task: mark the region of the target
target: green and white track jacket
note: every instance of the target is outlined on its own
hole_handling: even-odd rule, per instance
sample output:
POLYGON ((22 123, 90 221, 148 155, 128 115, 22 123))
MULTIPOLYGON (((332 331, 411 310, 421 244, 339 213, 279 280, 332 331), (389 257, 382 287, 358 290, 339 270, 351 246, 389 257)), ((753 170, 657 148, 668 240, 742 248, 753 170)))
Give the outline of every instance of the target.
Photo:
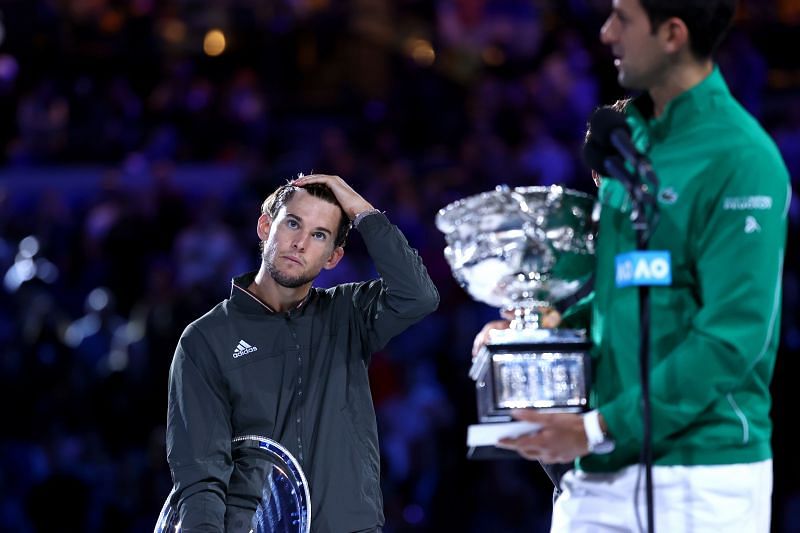
MULTIPOLYGON (((771 458, 770 384, 779 340, 782 270, 791 193, 788 172, 773 141, 731 95, 720 72, 716 68, 704 81, 672 100, 659 118, 652 118, 652 102, 646 94, 633 100, 625 110, 635 144, 652 162, 660 182, 657 199, 660 215, 649 243, 649 249, 670 252, 672 285, 651 287, 651 389, 654 464, 662 465, 699 465, 755 462, 771 458)), ((603 178, 599 193, 601 208, 598 236, 595 290, 590 299, 592 340, 595 346, 592 403, 601 412, 617 445, 609 455, 590 455, 579 460, 579 467, 587 471, 610 472, 639 461, 643 430, 638 356, 640 320, 637 286, 616 287, 615 256, 636 249, 635 233, 629 218, 630 201, 621 183, 603 178)))

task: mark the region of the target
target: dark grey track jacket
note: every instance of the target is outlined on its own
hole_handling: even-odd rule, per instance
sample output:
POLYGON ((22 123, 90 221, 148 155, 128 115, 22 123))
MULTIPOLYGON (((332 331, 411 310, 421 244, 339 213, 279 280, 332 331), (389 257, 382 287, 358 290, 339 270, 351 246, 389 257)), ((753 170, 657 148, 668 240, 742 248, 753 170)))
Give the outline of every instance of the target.
MULTIPOLYGON (((244 288, 252 282, 255 272, 234 279, 230 297, 186 328, 176 349, 170 373, 167 430, 167 456, 174 483, 173 503, 178 508, 183 532, 222 531, 227 509, 255 509, 259 495, 233 466, 231 438, 249 434, 266 436, 283 444, 299 461, 308 478, 312 504, 312 529, 314 533, 372 531, 384 524, 380 486, 378 434, 366 369, 372 353, 384 347, 390 339, 431 312, 438 306, 438 293, 416 251, 410 248, 403 234, 380 213, 363 218, 358 227, 381 278, 367 282, 344 284, 326 290, 313 287, 303 304, 288 313, 274 313, 244 288), (239 341, 255 349, 242 350, 239 341)), ((246 458, 236 460, 237 466, 248 463, 246 458)))

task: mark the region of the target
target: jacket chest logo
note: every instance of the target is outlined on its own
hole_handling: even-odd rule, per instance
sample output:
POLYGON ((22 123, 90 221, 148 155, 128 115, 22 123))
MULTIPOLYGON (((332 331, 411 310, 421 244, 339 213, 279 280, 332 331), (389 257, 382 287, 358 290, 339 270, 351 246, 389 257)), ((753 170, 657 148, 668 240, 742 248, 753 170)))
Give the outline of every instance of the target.
POLYGON ((232 354, 233 358, 238 358, 253 352, 257 351, 258 348, 249 344, 245 340, 240 340, 237 345, 232 354))
POLYGON ((658 194, 658 198, 659 202, 663 204, 670 205, 674 204, 678 200, 679 194, 671 187, 661 190, 658 194))

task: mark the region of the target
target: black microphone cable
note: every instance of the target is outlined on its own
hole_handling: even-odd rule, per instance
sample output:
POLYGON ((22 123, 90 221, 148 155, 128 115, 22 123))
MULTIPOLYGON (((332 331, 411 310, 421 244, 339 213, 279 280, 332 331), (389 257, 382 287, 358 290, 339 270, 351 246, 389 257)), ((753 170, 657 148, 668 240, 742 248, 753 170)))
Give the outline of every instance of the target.
MULTIPOLYGON (((634 204, 630 217, 636 234, 637 249, 646 251, 651 233, 658 220, 658 210, 656 200, 659 182, 649 160, 635 148, 630 137, 630 129, 623 114, 609 107, 604 107, 596 110, 592 116, 583 149, 583 159, 590 168, 602 175, 608 175, 620 181, 625 187, 634 204)), ((652 441, 652 413, 650 395, 650 359, 649 355, 650 333, 650 286, 638 285, 640 319, 639 360, 642 403, 643 439, 640 460, 645 469, 645 480, 647 527, 648 533, 654 533, 654 505, 652 473, 653 458, 652 441)))

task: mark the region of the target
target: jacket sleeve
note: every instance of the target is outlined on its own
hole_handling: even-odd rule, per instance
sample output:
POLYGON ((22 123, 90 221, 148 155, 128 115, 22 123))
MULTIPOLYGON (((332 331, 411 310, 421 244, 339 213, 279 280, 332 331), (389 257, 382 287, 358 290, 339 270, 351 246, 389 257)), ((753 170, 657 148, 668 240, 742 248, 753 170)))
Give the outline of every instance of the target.
POLYGON ((232 470, 230 413, 219 370, 213 355, 199 330, 190 325, 180 339, 171 366, 169 380, 167 430, 167 457, 174 484, 173 504, 176 508, 181 522, 181 529, 184 533, 223 531, 226 506, 226 493, 232 470))
POLYGON ((439 302, 439 294, 416 250, 410 247, 405 237, 395 225, 391 224, 384 214, 376 213, 365 217, 357 226, 381 279, 359 285, 354 295, 354 304, 364 323, 369 353, 374 352, 384 347, 390 339, 435 310, 439 302))
MULTIPOLYGON (((735 392, 744 390, 753 395, 767 395, 779 338, 782 269, 787 227, 787 212, 791 194, 787 172, 777 156, 765 150, 745 150, 730 159, 731 167, 727 178, 717 192, 709 194, 698 204, 692 239, 699 308, 692 318, 685 340, 651 370, 651 398, 654 442, 658 442, 686 428, 714 402, 727 401, 736 412, 735 392)), ((642 417, 629 415, 640 410, 641 391, 638 385, 600 409, 614 437, 629 440, 629 445, 638 445, 642 434, 642 417)), ((748 440, 747 421, 743 420, 743 442, 748 440)))

